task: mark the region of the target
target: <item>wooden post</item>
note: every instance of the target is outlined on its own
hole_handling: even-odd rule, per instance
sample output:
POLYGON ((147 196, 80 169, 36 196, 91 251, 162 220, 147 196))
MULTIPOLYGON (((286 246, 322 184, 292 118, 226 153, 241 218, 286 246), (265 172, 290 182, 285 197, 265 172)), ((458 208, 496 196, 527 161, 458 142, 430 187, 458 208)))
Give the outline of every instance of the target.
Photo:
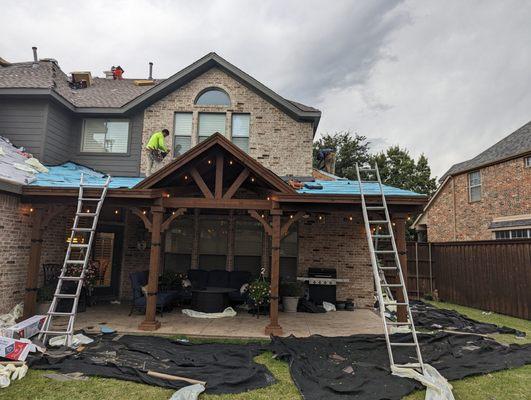
POLYGON ((271 268, 271 275, 270 273, 271 283, 270 310, 270 321, 265 330, 265 335, 282 335, 282 329, 278 322, 279 284, 280 252, 281 228, 281 217, 282 211, 278 210, 271 210, 272 220, 272 235, 271 268))
POLYGON ((23 319, 29 318, 35 314, 36 310, 38 275, 41 257, 43 232, 42 226, 43 218, 43 210, 40 208, 35 208, 32 214, 32 229, 31 236, 30 253, 27 270, 26 284, 24 300, 24 306, 23 319))
MULTIPOLYGON (((401 215, 393 215, 393 221, 395 225, 395 236, 396 244, 403 275, 404 283, 406 286, 405 290, 407 290, 408 272, 406 245, 406 220, 405 216, 401 215)), ((397 306, 397 318, 399 322, 407 322, 407 310, 406 306, 397 306)), ((397 302, 404 302, 403 294, 401 290, 397 290, 397 302)))
POLYGON ((139 326, 140 330, 152 331, 160 328, 160 321, 156 321, 156 307, 158 287, 159 272, 161 251, 161 228, 164 210, 164 208, 160 206, 153 206, 151 209, 152 216, 151 235, 151 245, 150 260, 148 284, 146 304, 146 310, 145 319, 139 326))

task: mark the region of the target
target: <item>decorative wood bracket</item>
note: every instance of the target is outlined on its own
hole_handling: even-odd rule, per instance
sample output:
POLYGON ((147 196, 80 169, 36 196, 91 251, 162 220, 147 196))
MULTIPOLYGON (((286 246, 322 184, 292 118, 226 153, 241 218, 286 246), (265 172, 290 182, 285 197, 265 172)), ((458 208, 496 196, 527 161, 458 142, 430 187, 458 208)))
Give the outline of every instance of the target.
MULTIPOLYGON (((301 219, 306 213, 303 211, 299 211, 292 217, 291 217, 281 226, 280 237, 283 238, 288 234, 290 228, 293 224, 301 219)), ((266 218, 262 217, 256 210, 247 210, 250 216, 258 221, 263 225, 264 229, 269 236, 272 236, 273 230, 272 224, 269 223, 266 218)))
POLYGON ((281 227, 281 238, 285 237, 288 233, 290 228, 293 224, 301 219, 306 213, 303 211, 298 211, 294 216, 289 218, 287 222, 281 227))
POLYGON ((152 223, 147 216, 145 212, 135 207, 133 208, 131 208, 131 212, 135 215, 139 217, 143 222, 146 229, 150 232, 151 232, 152 228, 152 223))
POLYGON ((172 222, 174 220, 185 213, 188 210, 185 208, 180 208, 174 211, 173 211, 171 215, 161 224, 161 232, 165 232, 168 229, 172 222))
POLYGON ((223 196, 223 199, 229 199, 233 197, 233 196, 247 178, 250 174, 249 170, 247 168, 243 169, 239 175, 231 185, 223 196))
POLYGON ((264 229, 269 236, 272 236, 272 228, 268 221, 264 218, 255 210, 249 210, 248 212, 250 216, 258 221, 263 225, 264 229))
POLYGON ((205 198, 209 199, 213 199, 214 197, 212 193, 197 170, 195 167, 190 170, 190 174, 205 197, 205 198))

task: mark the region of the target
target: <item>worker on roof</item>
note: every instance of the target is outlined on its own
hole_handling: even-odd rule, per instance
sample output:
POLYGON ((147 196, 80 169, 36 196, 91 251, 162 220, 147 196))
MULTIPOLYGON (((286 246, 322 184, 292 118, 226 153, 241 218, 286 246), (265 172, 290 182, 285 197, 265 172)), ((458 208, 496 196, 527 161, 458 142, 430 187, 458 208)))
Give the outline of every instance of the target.
POLYGON ((165 144, 165 139, 169 134, 169 129, 163 129, 160 131, 154 132, 150 138, 146 146, 146 149, 148 157, 148 165, 147 176, 151 175, 154 164, 159 164, 165 158, 169 151, 168 147, 165 144))

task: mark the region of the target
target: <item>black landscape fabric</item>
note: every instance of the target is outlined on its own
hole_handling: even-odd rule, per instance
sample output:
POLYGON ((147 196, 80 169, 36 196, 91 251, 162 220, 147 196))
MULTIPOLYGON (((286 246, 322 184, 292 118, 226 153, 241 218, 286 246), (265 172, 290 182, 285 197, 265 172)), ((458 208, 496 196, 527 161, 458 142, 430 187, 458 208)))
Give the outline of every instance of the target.
POLYGON ((30 368, 53 370, 63 373, 80 372, 90 376, 97 376, 138 382, 167 388, 178 389, 188 385, 189 383, 156 378, 146 374, 147 370, 185 377, 207 382, 206 392, 215 394, 236 393, 259 388, 275 383, 275 379, 265 366, 253 362, 253 358, 263 352, 263 344, 227 344, 223 343, 203 344, 189 344, 160 337, 127 335, 120 337, 112 335, 94 337, 95 342, 89 345, 81 352, 73 354, 69 353, 56 358, 52 354, 30 360, 30 368))
POLYGON ((483 334, 496 333, 513 334, 524 337, 526 333, 507 327, 499 327, 494 324, 478 322, 452 310, 440 309, 421 301, 410 301, 412 315, 416 328, 435 329, 448 329, 463 332, 483 334))
MULTIPOLYGON (((398 400, 416 389, 421 389, 422 385, 414 380, 393 376, 390 371, 385 338, 379 335, 355 335, 348 337, 328 337, 314 336, 307 338, 273 338, 271 346, 277 356, 289 362, 291 375, 305 400, 363 399, 372 400, 398 400)), ((448 380, 462 379, 467 376, 487 373, 531 363, 531 345, 516 345, 504 346, 491 339, 471 334, 455 334, 439 332, 434 335, 418 334, 424 361, 436 368, 448 380)), ((398 347, 394 354, 396 363, 415 362, 408 356, 413 355, 414 348, 398 347)), ((412 338, 409 334, 396 334, 391 336, 392 342, 411 342, 412 338)))

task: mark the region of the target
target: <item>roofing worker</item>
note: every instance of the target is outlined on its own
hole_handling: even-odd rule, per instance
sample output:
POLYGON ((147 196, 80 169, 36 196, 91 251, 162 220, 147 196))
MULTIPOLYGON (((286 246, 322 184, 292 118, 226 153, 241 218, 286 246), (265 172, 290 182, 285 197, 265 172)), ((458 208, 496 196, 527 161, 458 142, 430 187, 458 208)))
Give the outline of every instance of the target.
POLYGON ((165 139, 169 134, 169 129, 164 129, 153 133, 148 142, 146 148, 148 155, 148 167, 147 176, 151 176, 153 165, 158 164, 165 158, 169 151, 165 144, 165 139))

